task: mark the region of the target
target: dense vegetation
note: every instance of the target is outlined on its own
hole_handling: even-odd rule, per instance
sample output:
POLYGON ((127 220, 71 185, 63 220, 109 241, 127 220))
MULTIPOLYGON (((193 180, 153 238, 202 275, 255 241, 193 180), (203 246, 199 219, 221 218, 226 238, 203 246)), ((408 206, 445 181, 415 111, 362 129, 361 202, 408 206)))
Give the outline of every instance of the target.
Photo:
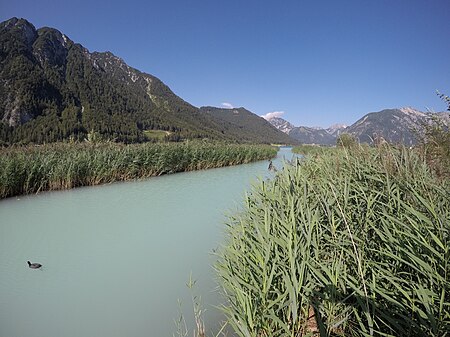
POLYGON ((296 146, 292 148, 292 152, 297 154, 304 155, 316 155, 323 154, 330 151, 334 151, 336 149, 333 147, 322 146, 314 145, 309 145, 303 144, 305 145, 296 146))
POLYGON ((112 143, 104 143, 94 144, 85 142, 72 144, 58 143, 39 146, 0 148, 0 198, 21 194, 34 193, 47 190, 56 190, 88 185, 94 185, 161 175, 177 172, 213 168, 240 164, 275 157, 276 151, 273 147, 261 145, 239 145, 197 142, 156 144, 151 143, 128 145, 112 143))
POLYGON ((350 149, 340 148, 314 156, 310 156, 294 165, 287 167, 271 181, 263 181, 247 196, 245 209, 230 220, 226 243, 219 254, 219 260, 216 266, 227 302, 224 310, 238 336, 304 336, 317 332, 324 336, 447 336, 450 330, 450 181, 438 179, 419 152, 393 148, 383 145, 376 149, 354 147, 350 149))
MULTIPOLYGON (((418 148, 425 157, 429 165, 439 177, 446 179, 450 179, 450 126, 442 121, 444 120, 433 118, 432 120, 422 126, 422 128, 416 132, 419 146, 418 148)), ((447 96, 438 92, 438 96, 446 103, 448 112, 450 110, 450 98, 447 96)))
POLYGON ((105 75, 95 69, 86 57, 85 50, 79 45, 75 44, 69 40, 66 46, 61 45, 61 34, 52 29, 44 28, 38 31, 23 19, 10 29, 1 28, 0 41, 2 46, 0 76, 4 84, 0 88, 0 116, 2 120, 0 124, 0 139, 4 144, 37 142, 52 142, 66 138, 83 139, 89 131, 93 130, 119 141, 138 141, 142 138, 136 123, 136 117, 140 116, 146 125, 150 123, 143 112, 151 107, 142 98, 120 92, 124 85, 114 81, 106 81, 105 75))
POLYGON ((36 29, 26 20, 14 18, 0 24, 0 145, 56 142, 63 140, 84 140, 89 133, 95 132, 103 139, 117 142, 136 143, 147 141, 146 130, 169 131, 168 140, 173 141, 202 138, 254 143, 260 142, 269 143, 289 142, 289 138, 269 125, 259 129, 261 133, 257 139, 249 134, 239 126, 204 112, 188 103, 176 95, 159 79, 130 67, 121 59, 108 52, 102 53, 91 53, 79 44, 75 43, 55 29, 47 28, 36 29))
POLYGON ((200 110, 209 116, 220 125, 223 132, 242 141, 261 143, 292 144, 297 142, 293 139, 286 134, 272 126, 267 120, 252 113, 244 108, 236 108, 230 109, 211 107, 201 107, 200 110))
POLYGON ((419 140, 419 145, 417 149, 419 151, 425 156, 428 164, 438 176, 444 179, 450 179, 450 134, 449 127, 439 120, 435 119, 424 126, 420 133, 419 140))

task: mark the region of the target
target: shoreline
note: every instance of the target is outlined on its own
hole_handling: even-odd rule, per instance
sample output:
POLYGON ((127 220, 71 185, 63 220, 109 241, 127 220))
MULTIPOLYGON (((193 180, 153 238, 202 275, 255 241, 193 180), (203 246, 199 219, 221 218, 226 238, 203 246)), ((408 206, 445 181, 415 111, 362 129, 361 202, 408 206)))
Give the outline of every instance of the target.
POLYGON ((48 191, 62 190, 85 186, 93 186, 122 181, 130 181, 168 174, 238 165, 272 158, 276 156, 276 149, 268 145, 258 145, 214 143, 188 142, 190 143, 150 143, 125 145, 120 143, 102 143, 98 144, 82 143, 54 143, 43 145, 0 149, 0 200, 11 197, 48 191))

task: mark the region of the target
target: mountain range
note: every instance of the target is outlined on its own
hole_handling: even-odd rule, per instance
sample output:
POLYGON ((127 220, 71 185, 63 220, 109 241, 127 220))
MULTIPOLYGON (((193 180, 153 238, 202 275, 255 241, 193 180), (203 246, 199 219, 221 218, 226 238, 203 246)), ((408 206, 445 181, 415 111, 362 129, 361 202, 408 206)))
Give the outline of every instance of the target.
POLYGON ((91 131, 103 138, 127 143, 148 141, 149 130, 165 130, 169 140, 204 138, 237 142, 292 143, 297 142, 274 127, 262 118, 242 108, 229 110, 209 108, 197 108, 177 96, 159 79, 129 66, 120 58, 109 52, 91 52, 56 29, 46 27, 37 29, 25 19, 12 18, 0 24, 0 144, 53 142, 67 139, 84 140, 91 131))
POLYGON ((303 126, 295 126, 282 118, 274 117, 267 120, 242 107, 229 109, 210 107, 195 107, 178 96, 158 78, 129 66, 120 58, 109 52, 91 52, 56 29, 45 27, 37 29, 25 19, 12 18, 0 24, 0 145, 52 142, 66 140, 84 140, 94 132, 98 138, 128 143, 150 141, 156 141, 152 134, 164 135, 167 140, 176 141, 196 138, 221 140, 235 142, 292 144, 298 143, 328 145, 335 145, 337 136, 344 132, 352 134, 362 142, 371 142, 375 139, 382 138, 391 143, 414 144, 416 130, 434 117, 449 125, 449 112, 433 114, 422 112, 411 108, 389 109, 367 114, 350 126, 337 124, 326 129, 303 126))
POLYGON ((399 144, 412 145, 416 143, 417 139, 417 134, 422 129, 424 125, 429 124, 432 119, 440 120, 444 125, 450 126, 450 113, 446 112, 433 113, 429 112, 422 112, 409 107, 403 108, 387 109, 377 112, 372 112, 367 114, 351 125, 347 126, 342 124, 333 125, 326 129, 322 128, 314 128, 303 126, 296 127, 287 121, 279 117, 268 118, 269 122, 280 130, 286 133, 303 144, 336 145, 336 138, 342 133, 347 133, 356 137, 360 142, 371 143, 378 139, 382 139, 390 143, 399 144))

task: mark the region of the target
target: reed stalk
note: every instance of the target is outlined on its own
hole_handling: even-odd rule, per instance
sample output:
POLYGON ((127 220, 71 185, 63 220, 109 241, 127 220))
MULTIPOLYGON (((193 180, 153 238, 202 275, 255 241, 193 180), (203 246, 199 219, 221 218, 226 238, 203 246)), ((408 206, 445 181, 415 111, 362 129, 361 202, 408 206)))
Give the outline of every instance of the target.
POLYGON ((184 143, 166 143, 156 144, 152 143, 127 145, 112 143, 99 143, 95 144, 87 143, 57 143, 37 146, 15 147, 0 149, 0 199, 16 195, 35 193, 48 190, 57 190, 89 185, 95 185, 127 180, 140 179, 183 171, 188 171, 236 165, 271 158, 276 155, 276 150, 270 146, 260 145, 244 145, 217 143, 192 142, 184 143))
POLYGON ((382 146, 376 149, 360 148, 324 152, 318 156, 309 156, 285 168, 271 181, 262 181, 247 195, 245 208, 230 218, 226 232, 226 242, 219 252, 216 268, 223 293, 227 301, 223 308, 232 327, 239 336, 253 337, 270 336, 450 336, 450 183, 436 178, 424 159, 413 151, 382 146), (317 324, 317 331, 311 321, 311 307, 317 324))

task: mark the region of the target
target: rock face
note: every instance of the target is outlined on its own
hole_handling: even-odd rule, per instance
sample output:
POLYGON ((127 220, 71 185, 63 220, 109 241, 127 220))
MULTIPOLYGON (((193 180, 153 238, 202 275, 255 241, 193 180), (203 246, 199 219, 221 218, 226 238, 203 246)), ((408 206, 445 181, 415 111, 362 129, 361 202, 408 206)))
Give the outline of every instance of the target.
POLYGON ((291 130, 295 128, 295 126, 282 118, 278 117, 274 117, 267 120, 275 127, 279 130, 287 134, 289 134, 291 130))
MULTIPOLYGON (((229 124, 224 130, 224 122, 188 103, 176 95, 159 79, 129 66, 120 58, 109 52, 90 52, 81 45, 72 41, 64 34, 55 29, 46 27, 38 29, 24 19, 13 18, 0 24, 0 144, 53 142, 68 139, 84 140, 89 132, 95 132, 105 139, 127 142, 139 142, 147 140, 144 131, 154 129, 168 131, 172 140, 187 138, 209 138, 236 141, 257 142, 256 138, 245 134, 245 128, 236 127, 234 130, 229 124)), ((274 128, 271 136, 265 138, 266 142, 275 142, 284 137, 274 128)))
MULTIPOLYGON (((2 73, 9 70, 8 65, 4 60, 8 57, 7 53, 11 46, 12 42, 2 37, 8 32, 15 37, 14 43, 17 49, 24 51, 28 51, 32 49, 33 42, 37 39, 38 35, 33 25, 22 19, 13 18, 0 24, 0 45, 2 46, 0 52, 1 61, 0 66, 0 70, 2 73)), ((31 119, 32 117, 31 113, 25 109, 18 94, 16 96, 13 91, 7 89, 13 89, 14 87, 13 79, 5 78, 3 75, 0 79, 1 80, 0 95, 3 113, 0 114, 1 121, 11 126, 16 126, 24 123, 31 119)))
POLYGON ((334 124, 327 128, 326 131, 330 134, 336 137, 341 133, 347 128, 347 125, 343 124, 334 124))

